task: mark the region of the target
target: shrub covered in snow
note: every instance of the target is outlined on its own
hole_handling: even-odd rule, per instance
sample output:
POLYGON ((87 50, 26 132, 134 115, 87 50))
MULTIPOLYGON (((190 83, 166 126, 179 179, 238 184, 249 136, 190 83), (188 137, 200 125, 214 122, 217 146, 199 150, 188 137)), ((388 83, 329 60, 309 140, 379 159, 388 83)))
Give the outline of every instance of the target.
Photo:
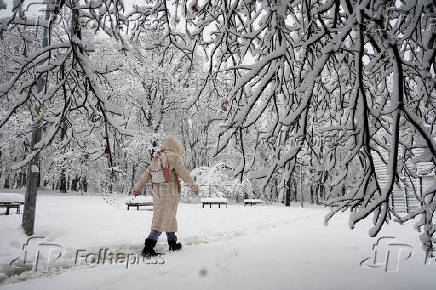
POLYGON ((202 197, 221 197, 240 202, 245 198, 253 198, 254 194, 253 187, 249 179, 244 178, 241 184, 239 179, 234 179, 234 171, 224 163, 221 162, 211 167, 202 166, 191 171, 191 175, 197 184, 199 185, 200 191, 198 196, 187 186, 182 183, 182 192, 181 199, 183 202, 192 203, 199 202, 202 197))

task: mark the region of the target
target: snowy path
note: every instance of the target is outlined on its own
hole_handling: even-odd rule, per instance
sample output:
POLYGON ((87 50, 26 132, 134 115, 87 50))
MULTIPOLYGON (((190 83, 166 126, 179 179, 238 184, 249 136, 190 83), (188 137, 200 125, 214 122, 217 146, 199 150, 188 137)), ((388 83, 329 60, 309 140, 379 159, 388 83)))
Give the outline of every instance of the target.
MULTIPOLYGON (((387 273, 380 269, 369 269, 359 266, 360 261, 371 254, 371 247, 375 240, 367 236, 368 224, 362 224, 355 230, 349 231, 345 215, 337 217, 326 228, 322 222, 326 210, 319 208, 300 209, 269 206, 250 207, 234 206, 227 208, 202 208, 198 205, 181 204, 178 213, 180 237, 185 249, 178 253, 168 253, 165 238, 161 237, 157 248, 166 252, 164 265, 135 264, 126 269, 124 264, 113 265, 77 266, 37 277, 30 271, 0 284, 0 289, 91 289, 160 289, 241 289, 342 289, 346 290, 361 289, 434 289, 436 264, 424 265, 424 257, 415 233, 410 226, 390 225, 383 231, 382 235, 395 235, 399 241, 413 245, 416 253, 411 259, 401 263, 399 273, 387 273)), ((74 249, 84 249, 91 251, 106 247, 135 252, 139 249, 149 225, 152 211, 129 211, 111 208, 99 197, 93 197, 40 195, 38 200, 39 204, 37 234, 45 235, 49 240, 63 245, 72 258, 74 249), (62 207, 52 207, 62 201, 62 207)), ((0 216, 0 231, 7 234, 1 238, 0 260, 3 265, 19 254, 25 238, 19 228, 19 215, 0 216)))

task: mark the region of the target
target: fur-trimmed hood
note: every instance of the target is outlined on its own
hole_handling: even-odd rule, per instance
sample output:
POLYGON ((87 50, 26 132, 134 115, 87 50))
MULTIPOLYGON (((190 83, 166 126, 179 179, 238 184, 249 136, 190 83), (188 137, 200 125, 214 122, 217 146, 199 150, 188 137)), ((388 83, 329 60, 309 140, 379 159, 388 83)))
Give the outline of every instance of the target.
POLYGON ((184 154, 184 149, 180 142, 176 137, 170 136, 166 136, 163 140, 161 150, 164 151, 170 151, 175 153, 181 156, 184 154))

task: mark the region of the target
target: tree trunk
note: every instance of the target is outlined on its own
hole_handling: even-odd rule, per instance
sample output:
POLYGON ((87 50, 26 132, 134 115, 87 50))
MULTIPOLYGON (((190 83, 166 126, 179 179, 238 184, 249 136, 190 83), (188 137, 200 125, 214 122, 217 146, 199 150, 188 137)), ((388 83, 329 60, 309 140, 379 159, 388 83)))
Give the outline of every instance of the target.
MULTIPOLYGON (((37 191, 38 187, 39 173, 39 165, 40 157, 38 152, 28 166, 28 174, 26 190, 24 207, 22 221, 22 225, 27 236, 33 235, 34 229, 34 222, 36 206, 37 191)), ((32 137, 31 150, 33 151, 35 145, 41 140, 41 136, 40 119, 38 118, 34 125, 34 130, 32 133, 32 137)))
POLYGON ((135 164, 132 165, 132 169, 131 184, 131 189, 132 191, 134 186, 135 180, 136 168, 135 164))
POLYGON ((88 185, 87 180, 85 175, 81 180, 82 188, 83 192, 85 192, 86 194, 88 187, 88 185))
POLYGON ((79 178, 75 177, 76 178, 72 179, 71 184, 71 190, 74 191, 78 191, 78 186, 79 178))
POLYGON ((19 179, 21 180, 20 187, 21 188, 26 185, 26 181, 27 183, 26 178, 27 176, 25 171, 23 170, 21 170, 20 173, 21 178, 19 179))
POLYGON ((314 190, 313 185, 310 185, 310 192, 311 200, 311 204, 314 204, 315 203, 314 196, 314 190))
POLYGON ((59 188, 61 193, 67 193, 67 184, 66 180, 65 169, 63 168, 61 172, 59 183, 59 188))
POLYGON ((10 188, 9 181, 9 175, 7 174, 5 174, 5 178, 4 187, 5 189, 9 189, 10 188))
POLYGON ((285 202, 285 206, 289 207, 290 206, 291 190, 291 180, 290 175, 288 179, 286 182, 286 189, 285 202))
MULTIPOLYGON (((22 221, 22 225, 27 236, 33 235, 34 229, 34 222, 36 206, 37 191, 40 181, 40 154, 37 152, 28 166, 27 182, 24 207, 22 221)), ((31 147, 31 153, 35 150, 35 145, 41 140, 42 130, 40 122, 40 112, 39 108, 35 108, 37 112, 36 120, 33 127, 31 147)), ((50 31, 48 27, 45 27, 43 31, 43 37, 42 46, 46 48, 49 44, 50 31)), ((42 91, 46 84, 46 80, 40 77, 37 81, 38 93, 42 91)), ((49 3, 47 3, 47 7, 44 19, 49 20, 50 16, 50 10, 49 3)))

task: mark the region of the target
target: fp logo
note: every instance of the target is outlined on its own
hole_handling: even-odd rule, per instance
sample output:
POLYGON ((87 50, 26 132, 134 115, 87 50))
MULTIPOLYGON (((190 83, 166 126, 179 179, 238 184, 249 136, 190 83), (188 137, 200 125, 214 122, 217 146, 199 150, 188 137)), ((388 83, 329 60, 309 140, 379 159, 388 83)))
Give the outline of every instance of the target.
POLYGON ((368 268, 383 268, 385 272, 398 272, 400 263, 409 259, 413 256, 414 252, 413 247, 407 244, 397 242, 393 236, 387 236, 385 237, 380 237, 373 246, 372 250, 372 254, 370 257, 366 258, 360 262, 360 266, 368 268))
POLYGON ((48 271, 49 265, 60 259, 64 253, 63 246, 56 244, 47 242, 43 236, 32 236, 23 244, 22 249, 23 251, 21 256, 14 259, 9 263, 9 266, 24 269, 24 268, 29 269, 31 268, 34 272, 39 271, 48 271))

